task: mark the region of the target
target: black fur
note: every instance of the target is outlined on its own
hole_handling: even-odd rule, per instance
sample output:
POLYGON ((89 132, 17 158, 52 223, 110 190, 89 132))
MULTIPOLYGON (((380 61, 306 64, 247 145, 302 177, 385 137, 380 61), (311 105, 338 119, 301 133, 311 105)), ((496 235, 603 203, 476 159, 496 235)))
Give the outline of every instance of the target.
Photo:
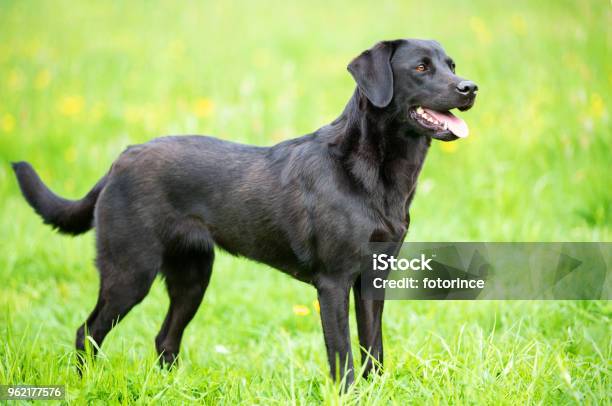
POLYGON ((145 297, 157 273, 164 274, 171 301, 169 311, 155 342, 163 362, 173 362, 177 357, 183 331, 198 309, 211 276, 215 244, 233 254, 261 261, 317 288, 323 329, 332 376, 345 376, 348 384, 354 380, 348 321, 349 291, 354 290, 360 346, 366 374, 382 363, 382 302, 362 299, 359 275, 360 249, 369 241, 403 242, 410 223, 408 211, 431 138, 454 139, 451 133, 431 130, 420 125, 409 113, 416 105, 438 110, 467 109, 474 103, 475 91, 465 89, 465 81, 455 75, 453 64, 436 41, 402 40, 379 43, 353 60, 348 67, 358 85, 342 114, 335 121, 311 134, 266 148, 243 145, 203 136, 164 137, 126 149, 113 164, 109 172, 81 201, 64 200, 50 192, 26 162, 13 165, 24 196, 45 221, 65 233, 80 234, 96 224, 97 262, 101 278, 100 293, 95 309, 77 333, 76 348, 83 351, 85 330, 100 345, 112 326, 145 297), (426 72, 415 71, 415 66, 425 63, 430 67, 426 72))
POLYGON ((30 164, 26 162, 19 162, 11 164, 17 177, 21 191, 27 201, 43 219, 45 223, 50 225, 62 233, 77 235, 90 230, 93 226, 94 208, 99 195, 106 183, 106 177, 102 178, 83 199, 77 201, 64 199, 58 196, 46 187, 30 164))

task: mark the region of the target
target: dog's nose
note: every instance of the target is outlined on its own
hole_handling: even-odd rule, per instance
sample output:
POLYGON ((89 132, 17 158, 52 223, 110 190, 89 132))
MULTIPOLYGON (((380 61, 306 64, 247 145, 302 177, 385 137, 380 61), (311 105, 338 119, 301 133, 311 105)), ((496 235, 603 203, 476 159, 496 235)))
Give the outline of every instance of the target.
POLYGON ((458 92, 465 95, 476 94, 478 89, 478 87, 474 82, 467 80, 459 82, 456 88, 458 92))

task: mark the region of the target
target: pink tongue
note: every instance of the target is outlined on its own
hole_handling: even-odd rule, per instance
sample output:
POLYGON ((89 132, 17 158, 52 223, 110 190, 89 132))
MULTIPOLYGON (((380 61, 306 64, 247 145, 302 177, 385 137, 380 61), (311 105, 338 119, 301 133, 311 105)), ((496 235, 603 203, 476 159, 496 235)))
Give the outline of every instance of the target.
POLYGON ((446 122, 449 130, 457 137, 464 138, 468 136, 469 130, 467 124, 460 118, 455 116, 449 112, 441 112, 423 108, 426 113, 433 117, 437 120, 442 123, 446 122))

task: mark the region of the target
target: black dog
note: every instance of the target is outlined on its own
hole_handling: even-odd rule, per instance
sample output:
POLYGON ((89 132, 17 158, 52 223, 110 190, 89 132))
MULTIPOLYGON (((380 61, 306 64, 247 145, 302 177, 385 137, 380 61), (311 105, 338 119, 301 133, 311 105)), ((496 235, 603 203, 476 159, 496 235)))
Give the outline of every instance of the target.
POLYGON ((13 164, 23 195, 44 221, 64 233, 77 235, 96 227, 97 263, 101 279, 98 302, 84 325, 77 330, 76 348, 83 351, 85 331, 100 345, 111 328, 146 296, 157 273, 164 274, 170 298, 169 310, 155 342, 163 362, 171 363, 176 359, 184 329, 197 312, 212 273, 215 245, 233 254, 261 261, 317 288, 323 331, 332 377, 345 376, 349 385, 354 378, 348 319, 349 293, 352 286, 355 298, 359 338, 366 374, 383 363, 381 323, 384 302, 362 299, 359 272, 360 250, 368 241, 403 242, 410 223, 408 211, 431 138, 447 141, 467 136, 467 125, 447 111, 454 109, 467 110, 473 105, 478 86, 455 75, 455 65, 436 41, 400 40, 380 42, 354 59, 347 67, 358 85, 340 117, 311 134, 270 147, 253 147, 202 136, 163 137, 125 150, 107 173, 82 200, 72 201, 58 197, 45 186, 30 165, 24 162, 13 164))

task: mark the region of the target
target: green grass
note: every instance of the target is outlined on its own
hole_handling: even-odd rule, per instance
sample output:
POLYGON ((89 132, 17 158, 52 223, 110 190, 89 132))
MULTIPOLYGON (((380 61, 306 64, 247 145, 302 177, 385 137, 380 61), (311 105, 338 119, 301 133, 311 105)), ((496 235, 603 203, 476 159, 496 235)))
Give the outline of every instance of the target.
POLYGON ((168 133, 203 133, 264 146, 314 130, 339 114, 355 86, 345 67, 351 58, 380 39, 403 37, 436 38, 457 61, 458 73, 476 81, 481 88, 474 110, 463 114, 473 133, 466 141, 433 144, 413 207, 409 241, 607 241, 612 237, 611 147, 610 114, 612 77, 610 54, 612 9, 607 1, 514 1, 501 4, 485 1, 437 2, 259 2, 103 2, 35 1, 0 2, 0 379, 0 384, 66 384, 69 400, 77 402, 152 403, 360 403, 607 404, 612 400, 610 322, 612 307, 608 302, 388 302, 385 313, 386 373, 369 381, 361 381, 343 398, 328 377, 313 289, 261 265, 220 254, 204 304, 186 332, 179 368, 169 373, 156 368, 153 340, 169 304, 160 280, 149 295, 105 340, 100 359, 86 371, 81 381, 74 372, 73 335, 94 305, 98 282, 93 263, 93 235, 70 239, 45 228, 20 196, 8 162, 23 159, 32 162, 55 192, 68 197, 83 196, 126 146, 168 133), (305 316, 293 313, 296 304, 310 310, 305 316))

